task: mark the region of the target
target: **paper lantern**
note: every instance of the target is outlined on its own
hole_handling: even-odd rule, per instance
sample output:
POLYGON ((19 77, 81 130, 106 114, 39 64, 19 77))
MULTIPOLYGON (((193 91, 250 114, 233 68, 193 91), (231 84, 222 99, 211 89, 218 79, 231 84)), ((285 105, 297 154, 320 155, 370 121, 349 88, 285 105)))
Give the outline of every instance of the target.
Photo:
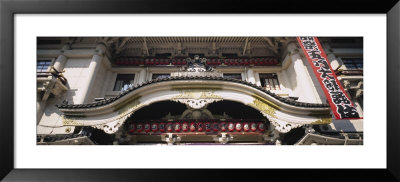
POLYGON ((260 131, 264 131, 265 129, 265 124, 263 122, 259 122, 258 125, 259 132, 260 131))
POLYGON ((187 132, 189 128, 188 123, 184 122, 182 125, 182 131, 187 132))
POLYGON ((151 129, 151 127, 149 123, 145 123, 144 126, 144 130, 145 132, 149 132, 151 129))
POLYGON ((209 122, 205 122, 207 123, 204 123, 205 129, 205 131, 209 132, 210 130, 211 132, 211 124, 209 122))
POLYGON ((131 123, 128 128, 128 130, 131 134, 132 133, 134 132, 136 128, 134 127, 136 127, 135 124, 131 123))
POLYGON ((253 122, 250 124, 250 127, 251 131, 255 132, 257 129, 257 124, 253 122))
POLYGON ((165 130, 165 123, 161 123, 163 122, 159 123, 158 127, 160 132, 164 132, 165 130))
POLYGON ((241 131, 242 129, 242 123, 239 122, 235 124, 236 131, 241 131))
POLYGON ((181 127, 180 123, 177 122, 176 124, 175 122, 174 129, 176 132, 180 132, 181 128, 181 127))
POLYGON ((228 131, 232 132, 232 130, 233 132, 235 128, 235 124, 231 122, 229 122, 228 125, 228 131))
POLYGON ((136 125, 136 130, 137 132, 141 132, 143 129, 143 125, 144 124, 140 123, 136 125))
POLYGON ((243 126, 243 130, 247 132, 248 131, 250 130, 250 127, 248 123, 244 123, 243 126))
POLYGON ((196 124, 192 122, 190 125, 190 131, 192 132, 196 131, 196 124))
POLYGON ((202 132, 203 130, 203 123, 202 122, 198 122, 197 125, 198 126, 197 131, 202 132))
POLYGON ((219 131, 219 124, 216 122, 215 121, 212 125, 212 127, 215 132, 219 131))
POLYGON ((166 129, 168 132, 172 132, 173 131, 173 127, 172 123, 167 123, 166 125, 166 129))
POLYGON ((154 122, 151 126, 151 130, 154 132, 156 132, 158 129, 158 125, 155 123, 154 122))
POLYGON ((223 132, 227 130, 227 124, 225 122, 221 122, 220 125, 221 132, 222 130, 223 132))

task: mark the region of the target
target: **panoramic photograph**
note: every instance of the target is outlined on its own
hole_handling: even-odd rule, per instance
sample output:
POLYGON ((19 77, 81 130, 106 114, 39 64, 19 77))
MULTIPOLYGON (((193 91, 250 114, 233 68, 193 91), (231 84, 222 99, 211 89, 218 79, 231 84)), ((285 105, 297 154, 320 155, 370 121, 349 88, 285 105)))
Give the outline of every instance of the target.
POLYGON ((363 145, 363 37, 260 37, 188 36, 150 37, 37 37, 36 140, 36 145, 214 145, 363 145))

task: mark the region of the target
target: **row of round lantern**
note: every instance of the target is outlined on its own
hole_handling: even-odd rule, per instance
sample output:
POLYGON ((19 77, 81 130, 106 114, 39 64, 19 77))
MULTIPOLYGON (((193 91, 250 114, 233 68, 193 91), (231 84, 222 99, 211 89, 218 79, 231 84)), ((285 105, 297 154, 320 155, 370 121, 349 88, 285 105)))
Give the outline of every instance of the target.
MULTIPOLYGON (((207 64, 212 65, 219 65, 223 63, 223 64, 228 65, 248 65, 252 64, 257 65, 274 65, 278 64, 278 61, 274 58, 252 58, 250 59, 207 59, 207 64)), ((187 64, 186 59, 155 59, 157 58, 151 59, 138 59, 126 58, 124 59, 120 59, 116 61, 116 64, 123 65, 169 65, 170 63, 173 65, 183 65, 187 64)))
POLYGON ((130 133, 151 132, 205 132, 209 132, 213 131, 216 132, 220 131, 225 132, 234 132, 234 131, 238 132, 243 131, 248 132, 265 131, 266 126, 263 122, 259 122, 243 123, 239 122, 235 123, 231 122, 227 123, 223 122, 218 123, 216 122, 212 123, 206 122, 199 122, 185 123, 187 122, 182 123, 176 122, 178 123, 131 123, 128 129, 130 133))

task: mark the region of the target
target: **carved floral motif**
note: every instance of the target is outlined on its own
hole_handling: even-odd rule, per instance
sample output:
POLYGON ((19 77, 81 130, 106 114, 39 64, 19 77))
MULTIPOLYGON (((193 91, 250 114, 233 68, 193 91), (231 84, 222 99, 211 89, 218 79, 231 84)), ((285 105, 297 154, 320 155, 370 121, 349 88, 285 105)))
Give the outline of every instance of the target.
POLYGON ((216 91, 209 89, 211 90, 195 89, 187 89, 185 90, 181 90, 179 95, 176 96, 171 98, 171 100, 185 104, 194 109, 200 109, 207 105, 207 104, 223 100, 223 98, 213 93, 216 91))

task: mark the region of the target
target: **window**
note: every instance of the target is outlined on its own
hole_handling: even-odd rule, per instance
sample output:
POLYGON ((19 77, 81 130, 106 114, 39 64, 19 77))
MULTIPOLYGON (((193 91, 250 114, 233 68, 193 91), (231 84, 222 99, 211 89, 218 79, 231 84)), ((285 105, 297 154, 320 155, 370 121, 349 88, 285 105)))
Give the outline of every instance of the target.
POLYGON ((126 90, 131 86, 135 83, 134 82, 135 74, 118 74, 117 77, 114 88, 114 91, 122 91, 126 90))
POLYGON ((348 70, 362 70, 363 68, 363 59, 361 58, 341 58, 341 59, 348 70))
POLYGON ((51 63, 51 60, 38 60, 37 63, 37 72, 47 72, 49 67, 51 63))
POLYGON ((164 73, 160 74, 154 74, 152 75, 152 79, 156 79, 161 78, 159 79, 165 78, 169 78, 170 76, 170 74, 164 73))
POLYGON ((273 73, 268 73, 270 74, 259 74, 260 79, 261 83, 262 86, 268 90, 280 90, 279 81, 278 82, 277 74, 273 73))
POLYGON ((225 78, 230 78, 235 79, 242 80, 242 75, 239 73, 224 73, 223 76, 225 78))

